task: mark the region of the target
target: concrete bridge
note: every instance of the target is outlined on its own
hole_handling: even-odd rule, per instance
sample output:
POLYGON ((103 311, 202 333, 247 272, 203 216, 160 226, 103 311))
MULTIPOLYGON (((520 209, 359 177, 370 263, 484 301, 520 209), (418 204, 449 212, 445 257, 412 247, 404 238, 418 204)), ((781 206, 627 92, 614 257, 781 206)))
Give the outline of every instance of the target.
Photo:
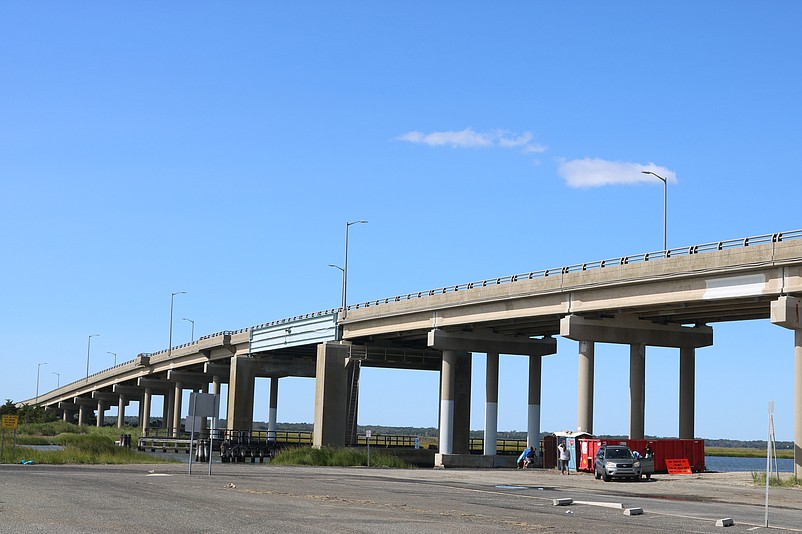
POLYGON ((521 355, 529 358, 527 435, 530 443, 538 443, 540 432, 541 358, 556 353, 556 335, 579 341, 579 364, 577 430, 593 433, 594 345, 598 342, 630 345, 630 439, 644 438, 645 346, 676 347, 679 353, 679 438, 694 438, 695 349, 713 344, 713 324, 726 321, 765 320, 795 331, 794 364, 787 369, 795 375, 795 474, 802 474, 802 230, 680 248, 520 274, 391 297, 203 337, 196 342, 145 355, 39 396, 39 404, 62 411, 66 419, 77 411, 80 425, 86 423, 89 410, 96 410, 101 425, 105 409, 116 403, 120 427, 127 403, 138 400, 141 425, 148 428, 152 395, 164 396, 163 418, 170 430, 180 428, 182 392, 186 389, 219 393, 221 383, 228 383, 227 426, 232 430, 252 427, 255 377, 271 377, 269 424, 275 430, 279 378, 290 376, 316 377, 314 444, 338 446, 354 443, 357 417, 359 373, 363 366, 441 371, 438 465, 493 465, 495 457, 499 354, 521 355), (468 456, 471 353, 487 353, 485 452, 481 457, 468 456))

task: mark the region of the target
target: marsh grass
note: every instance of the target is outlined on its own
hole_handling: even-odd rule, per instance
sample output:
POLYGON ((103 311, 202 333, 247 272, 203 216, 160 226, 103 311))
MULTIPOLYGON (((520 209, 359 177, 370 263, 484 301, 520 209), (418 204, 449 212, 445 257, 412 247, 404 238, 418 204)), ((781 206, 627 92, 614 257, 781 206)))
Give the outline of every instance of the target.
MULTIPOLYGON (((773 475, 769 480, 769 486, 774 487, 802 487, 802 479, 796 477, 792 475, 786 478, 782 478, 778 475, 773 475)), ((761 487, 765 487, 766 483, 766 472, 750 472, 755 485, 761 487)))
MULTIPOLYGON (((705 456, 736 457, 765 458, 766 456, 766 449, 741 448, 705 447, 705 456)), ((777 458, 794 458, 792 450, 781 449, 776 451, 777 453, 777 458)))
POLYGON ((27 423, 21 424, 17 432, 19 438, 23 436, 35 436, 39 437, 48 436, 56 436, 63 433, 87 433, 91 427, 83 426, 84 427, 62 421, 55 421, 43 423, 27 423))
POLYGON ((68 427, 51 423, 39 423, 20 426, 44 426, 38 430, 44 432, 43 436, 33 436, 26 434, 18 435, 16 455, 14 455, 11 441, 6 439, 2 457, 0 463, 18 463, 23 460, 30 460, 38 464, 132 464, 155 463, 176 463, 177 460, 154 456, 125 447, 121 447, 115 444, 115 439, 119 439, 120 433, 131 433, 134 442, 133 432, 122 432, 116 428, 77 427, 68 423, 61 422, 68 427), (51 444, 64 446, 62 450, 37 450, 24 445, 47 445, 51 444), (58 430, 62 431, 57 434, 53 433, 58 430), (88 433, 78 433, 82 430, 88 433))
MULTIPOLYGON (((309 447, 283 449, 271 460, 271 464, 282 465, 336 466, 367 466, 367 455, 366 451, 359 449, 329 448, 316 449, 309 447)), ((393 455, 378 451, 370 453, 370 467, 409 468, 409 464, 393 455)))

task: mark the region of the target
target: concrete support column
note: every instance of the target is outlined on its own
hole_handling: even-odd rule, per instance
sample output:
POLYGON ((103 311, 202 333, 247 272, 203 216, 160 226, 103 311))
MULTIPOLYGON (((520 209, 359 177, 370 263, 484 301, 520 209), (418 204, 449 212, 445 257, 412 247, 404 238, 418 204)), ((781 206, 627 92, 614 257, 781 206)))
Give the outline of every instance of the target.
POLYGON ((244 356, 231 357, 227 409, 227 426, 229 430, 251 430, 253 425, 254 386, 255 382, 255 361, 252 357, 244 356))
POLYGON ((139 400, 138 405, 138 425, 141 427, 143 419, 144 419, 144 399, 142 396, 139 400))
POLYGON ((173 390, 168 390, 165 394, 165 399, 163 413, 163 426, 168 435, 172 435, 173 431, 173 420, 174 404, 175 396, 173 390))
POLYGON ((125 408, 127 404, 127 400, 125 395, 120 394, 119 397, 118 405, 117 428, 123 428, 124 426, 125 412, 125 408))
POLYGON ((595 346, 593 341, 579 341, 578 380, 577 431, 590 433, 593 434, 593 412, 594 378, 594 352, 595 346))
POLYGON ((148 429, 150 424, 150 416, 152 393, 152 389, 148 387, 145 387, 142 405, 142 415, 140 419, 140 424, 142 431, 143 435, 146 435, 146 429, 148 429))
POLYGON ((529 358, 528 405, 527 434, 527 445, 539 449, 541 413, 540 414, 541 402, 541 386, 542 364, 542 356, 530 355, 529 358))
POLYGON ((679 400, 679 439, 693 439, 695 431, 694 427, 695 393, 695 349, 680 347, 679 400))
POLYGON ((350 345, 335 343, 322 343, 317 346, 315 403, 313 435, 313 447, 318 448, 326 446, 341 447, 346 446, 346 434, 348 403, 348 386, 346 361, 350 353, 350 345))
POLYGON ((79 404, 78 417, 78 425, 81 426, 85 426, 87 423, 87 406, 86 406, 82 404, 80 406, 79 404))
POLYGON ((790 296, 783 296, 771 303, 771 323, 794 331, 794 374, 795 378, 794 389, 794 474, 797 478, 802 477, 802 314, 800 310, 802 306, 802 298, 790 296))
POLYGON ((484 436, 484 455, 495 455, 497 451, 498 399, 499 363, 499 354, 495 353, 487 353, 486 374, 486 392, 485 413, 484 436))
POLYGON ((279 377, 274 376, 270 378, 270 394, 269 403, 268 426, 268 439, 276 440, 277 422, 278 387, 279 377))
POLYGON ((470 418, 472 367, 472 354, 465 352, 458 353, 454 377, 454 426, 452 448, 453 454, 470 454, 470 418))
POLYGON ((62 420, 65 422, 70 422, 70 414, 69 410, 64 409, 62 413, 62 420))
POLYGON ((104 417, 106 408, 104 400, 98 400, 97 405, 97 411, 96 426, 101 428, 104 424, 104 417))
POLYGON ((645 431, 645 360, 646 347, 642 344, 630 344, 630 415, 629 438, 635 440, 640 440, 644 439, 645 431))
POLYGON ((173 431, 172 434, 174 437, 178 437, 180 433, 181 425, 180 423, 181 419, 183 388, 182 382, 176 380, 173 396, 172 426, 173 431))
POLYGON ((802 478, 802 328, 798 328, 794 330, 794 476, 798 478, 802 478))
POLYGON ((454 406, 455 369, 457 364, 457 357, 458 353, 455 351, 443 351, 442 356, 442 360, 440 390, 440 410, 439 433, 439 454, 448 455, 453 453, 454 406))

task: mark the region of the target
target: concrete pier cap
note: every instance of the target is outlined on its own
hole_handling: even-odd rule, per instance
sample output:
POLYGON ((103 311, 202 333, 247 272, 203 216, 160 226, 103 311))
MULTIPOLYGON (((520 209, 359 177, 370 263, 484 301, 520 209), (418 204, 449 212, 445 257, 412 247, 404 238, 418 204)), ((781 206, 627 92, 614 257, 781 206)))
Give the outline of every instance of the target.
POLYGON ((698 348, 713 345, 713 329, 705 324, 691 327, 673 324, 659 324, 629 316, 620 315, 608 318, 593 318, 574 315, 569 315, 562 318, 560 322, 560 336, 577 341, 592 341, 605 343, 634 344, 663 347, 698 348))
POLYGON ((802 299, 797 297, 787 296, 783 296, 772 302, 770 310, 772 323, 785 328, 794 330, 798 329, 802 329, 802 317, 801 313, 802 303, 802 299))
POLYGON ((557 353, 557 342, 555 338, 547 337, 542 339, 498 334, 486 329, 476 329, 472 331, 449 331, 437 328, 429 331, 427 337, 428 347, 440 350, 517 355, 523 355, 542 356, 557 353))

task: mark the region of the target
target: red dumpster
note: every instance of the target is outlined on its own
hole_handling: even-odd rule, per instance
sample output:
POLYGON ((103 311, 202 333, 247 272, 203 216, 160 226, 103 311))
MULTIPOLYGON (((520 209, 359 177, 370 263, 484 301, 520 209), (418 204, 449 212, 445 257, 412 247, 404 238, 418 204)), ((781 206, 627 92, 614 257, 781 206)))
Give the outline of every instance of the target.
POLYGON ((705 470, 704 440, 678 439, 661 439, 657 440, 625 440, 625 443, 631 450, 639 452, 644 457, 647 444, 652 448, 655 461, 655 472, 667 472, 665 459, 687 459, 692 471, 695 472, 701 472, 705 470))
POLYGON ((642 456, 646 456, 646 445, 651 447, 655 462, 654 466, 655 472, 667 473, 666 459, 687 459, 692 471, 701 472, 705 470, 704 449, 704 440, 674 439, 658 439, 642 440, 582 438, 578 450, 579 470, 593 472, 594 468, 594 458, 600 447, 604 445, 623 445, 629 447, 633 452, 637 451, 642 456))
POLYGON ((578 456, 579 462, 577 466, 578 470, 590 472, 594 472, 594 458, 599 449, 602 445, 602 440, 594 438, 585 438, 580 440, 578 456))

